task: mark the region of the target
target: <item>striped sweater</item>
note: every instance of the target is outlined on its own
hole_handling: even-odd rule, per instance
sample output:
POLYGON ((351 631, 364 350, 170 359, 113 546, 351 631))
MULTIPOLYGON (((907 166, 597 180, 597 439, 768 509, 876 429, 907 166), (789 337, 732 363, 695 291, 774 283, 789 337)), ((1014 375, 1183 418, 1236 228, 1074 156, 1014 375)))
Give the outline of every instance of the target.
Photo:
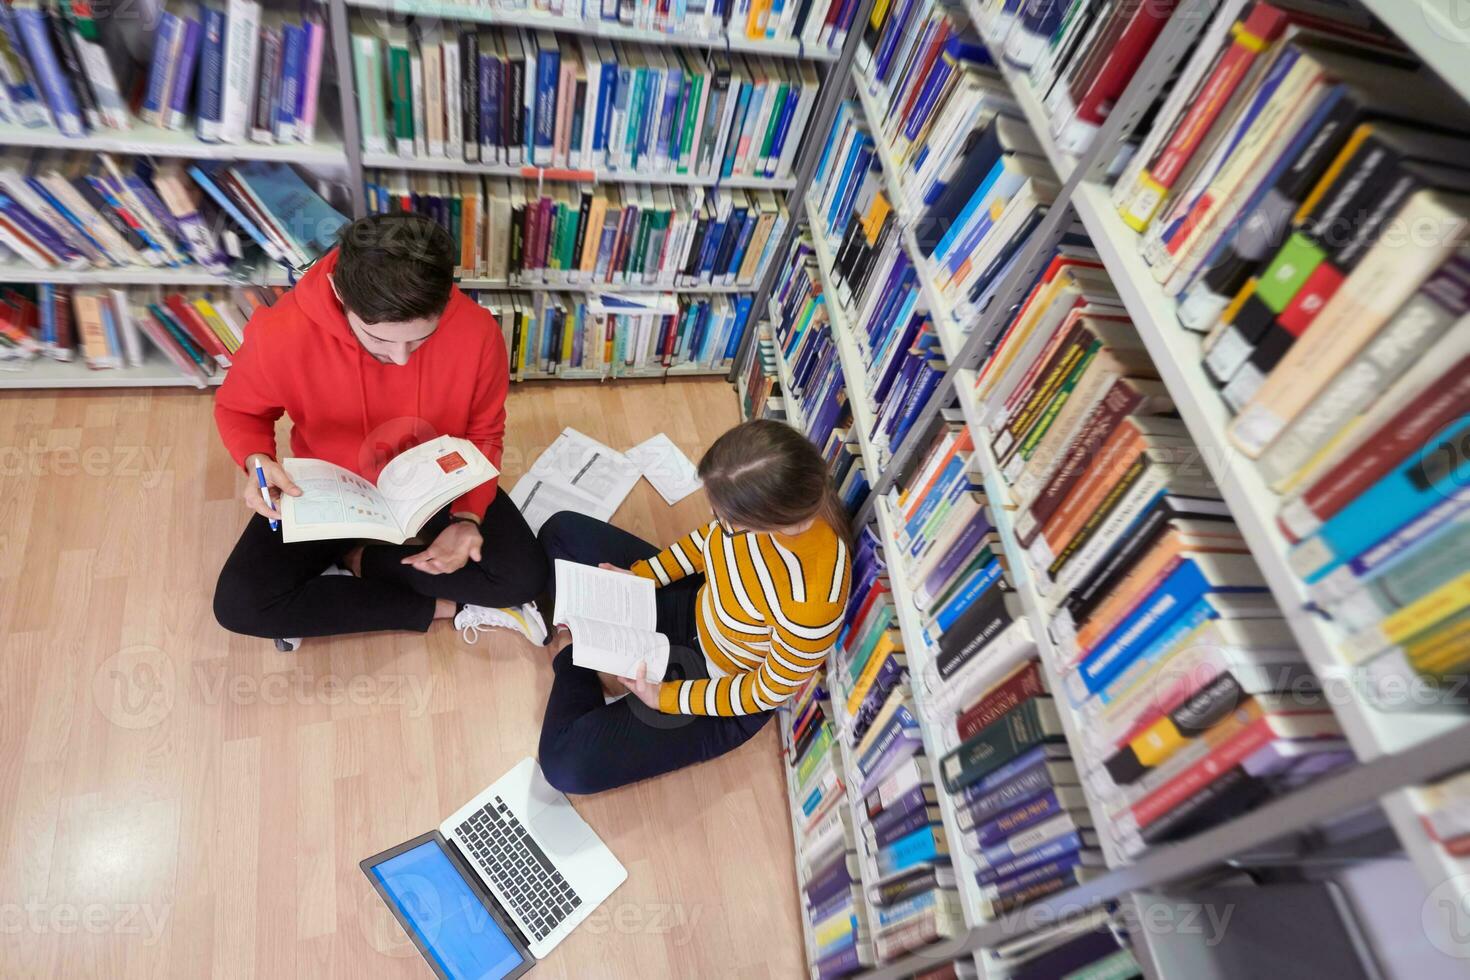
POLYGON ((653 558, 635 563, 631 570, 661 586, 698 573, 706 577, 697 594, 697 632, 711 680, 665 681, 660 689, 660 710, 668 714, 741 715, 774 709, 789 698, 819 668, 837 640, 849 592, 851 571, 848 550, 838 535, 820 520, 799 535, 749 532, 728 535, 714 522, 690 532, 653 558))

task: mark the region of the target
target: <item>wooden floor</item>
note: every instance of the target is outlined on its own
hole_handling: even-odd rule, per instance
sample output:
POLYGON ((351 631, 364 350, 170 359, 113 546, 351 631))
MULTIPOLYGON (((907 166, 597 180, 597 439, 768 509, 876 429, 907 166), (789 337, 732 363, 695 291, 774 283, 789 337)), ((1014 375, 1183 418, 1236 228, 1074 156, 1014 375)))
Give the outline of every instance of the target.
MULTIPOLYGON (((310 641, 299 654, 279 655, 265 641, 231 636, 215 625, 209 606, 215 578, 246 517, 237 495, 242 480, 217 441, 206 395, 192 392, 0 393, 0 975, 7 977, 423 977, 429 974, 356 865, 360 859, 426 830, 534 750, 551 671, 541 652, 508 637, 468 647, 447 623, 427 633, 310 641)), ((789 825, 774 725, 726 759, 575 804, 629 870, 628 881, 538 969, 537 978, 795 977, 802 969, 789 825)), ((513 389, 504 469, 508 486, 567 424, 621 449, 663 430, 692 457, 738 418, 734 394, 721 380, 658 384, 518 386, 513 389)), ((671 508, 642 482, 615 518, 633 532, 666 543, 709 512, 698 496, 671 508)))

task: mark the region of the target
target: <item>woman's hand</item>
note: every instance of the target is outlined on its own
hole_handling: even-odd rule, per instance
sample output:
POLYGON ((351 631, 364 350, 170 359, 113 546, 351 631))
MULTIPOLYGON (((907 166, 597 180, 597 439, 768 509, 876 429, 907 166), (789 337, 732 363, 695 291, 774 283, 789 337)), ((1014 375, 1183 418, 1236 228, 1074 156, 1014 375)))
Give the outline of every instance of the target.
POLYGON ((243 495, 244 504, 251 511, 272 520, 277 520, 281 517, 279 500, 283 492, 292 496, 301 496, 302 492, 292 480, 279 462, 267 456, 257 454, 246 458, 244 468, 248 479, 243 495), (259 460, 275 509, 267 506, 260 492, 255 470, 256 460, 259 460))
POLYGON ((660 710, 660 692, 661 682, 647 679, 647 662, 640 662, 636 669, 634 677, 627 679, 626 684, 630 692, 647 706, 655 711, 660 710))
POLYGON ((632 575, 633 573, 628 569, 622 568, 607 562, 603 562, 598 565, 600 569, 632 575))
POLYGON ((458 571, 470 560, 481 561, 483 539, 479 530, 474 524, 467 521, 457 521, 448 525, 424 551, 401 559, 401 564, 409 565, 426 574, 446 574, 458 571))

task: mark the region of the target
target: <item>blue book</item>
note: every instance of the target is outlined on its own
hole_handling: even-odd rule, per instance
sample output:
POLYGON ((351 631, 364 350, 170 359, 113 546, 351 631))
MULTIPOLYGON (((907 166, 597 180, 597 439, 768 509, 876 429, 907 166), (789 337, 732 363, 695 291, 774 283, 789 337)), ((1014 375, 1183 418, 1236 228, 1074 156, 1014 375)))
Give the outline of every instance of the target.
POLYGON ((186 124, 189 111, 189 95, 192 90, 203 34, 201 22, 197 18, 190 17, 183 20, 182 29, 182 38, 179 48, 176 70, 173 74, 163 123, 170 129, 181 129, 186 124))
POLYGON ((214 7, 203 7, 202 12, 202 24, 203 40, 200 54, 196 90, 196 131, 199 139, 208 142, 218 142, 218 128, 222 119, 222 91, 224 71, 224 38, 227 25, 224 13, 214 7))
POLYGON ((777 120, 769 156, 770 162, 763 175, 774 178, 779 160, 784 150, 791 122, 794 117, 803 90, 798 81, 790 83, 788 95, 777 120))
POLYGON ((289 23, 282 23, 282 54, 281 71, 273 122, 273 132, 277 139, 287 141, 295 139, 298 122, 297 108, 300 95, 304 86, 308 38, 307 33, 301 26, 289 23))
POLYGON ((537 51, 535 67, 536 75, 534 123, 534 137, 532 145, 532 163, 537 166, 551 166, 555 133, 557 97, 560 68, 560 52, 555 36, 543 31, 536 34, 535 41, 537 51))
POLYGON ((201 164, 189 166, 189 174, 195 181, 246 234, 254 241, 275 261, 286 263, 287 259, 277 246, 216 183, 214 174, 221 166, 217 164, 201 164))
POLYGON ((172 13, 165 11, 160 14, 155 33, 151 62, 143 100, 140 109, 140 115, 144 118, 162 124, 169 97, 169 70, 175 55, 175 48, 183 29, 183 22, 172 13))
POLYGON ((742 130, 744 117, 750 109, 752 86, 748 84, 741 84, 731 125, 724 149, 725 155, 720 164, 720 177, 725 178, 731 176, 738 147, 738 135, 742 130))
POLYGON ((55 348, 58 342, 58 335, 56 323, 56 285, 49 283, 39 283, 37 287, 37 306, 39 311, 40 329, 40 339, 42 344, 50 348, 55 348))
POLYGON ((86 128, 76 96, 67 77, 63 71, 57 53, 54 49, 45 15, 34 7, 12 7, 17 29, 24 43, 24 48, 56 128, 65 136, 80 136, 85 134, 86 128))
POLYGON ((1309 584, 1315 583, 1367 549, 1398 532, 1402 526, 1449 497, 1470 497, 1470 457, 1461 448, 1470 430, 1470 416, 1463 416, 1331 517, 1309 537, 1300 542, 1289 554, 1289 564, 1309 584))
POLYGON ((722 360, 732 359, 737 351, 745 330, 751 308, 753 304, 753 298, 748 295, 741 295, 735 302, 735 328, 731 331, 731 335, 723 354, 722 360))
POLYGON ((605 157, 595 154, 605 154, 607 147, 612 115, 617 93, 619 72, 615 62, 603 62, 599 77, 599 86, 597 96, 593 135, 594 166, 603 164, 605 157))
POLYGON ((994 223, 994 204, 998 201, 1007 201, 1023 187, 1028 178, 1017 170, 1017 163, 1014 157, 1002 157, 989 177, 974 193, 936 249, 933 257, 942 261, 950 273, 954 272, 979 244, 994 223))
POLYGON ((1003 568, 998 559, 992 557, 985 565, 970 574, 958 592, 941 608, 934 621, 932 635, 942 635, 978 600, 984 595, 1001 579, 1003 568))
POLYGON ((659 117, 655 156, 672 161, 677 159, 678 149, 676 142, 671 144, 674 122, 677 117, 684 83, 684 76, 681 68, 676 67, 670 69, 665 76, 663 99, 661 111, 659 117))
POLYGON ((944 831, 929 825, 918 829, 879 850, 877 856, 880 873, 885 876, 918 865, 938 860, 948 861, 948 850, 941 845, 935 834, 942 836, 944 831))
POLYGON ((37 218, 14 198, 4 190, 0 190, 0 211, 40 244, 60 258, 64 262, 68 262, 80 256, 80 253, 51 228, 49 224, 37 218))
POLYGON ((26 48, 20 36, 13 11, 6 3, 0 3, 0 31, 17 59, 21 74, 20 78, 6 86, 21 124, 32 127, 45 126, 47 115, 40 92, 40 87, 26 53, 26 48))
POLYGON ((350 221, 325 201, 287 164, 276 162, 248 161, 234 166, 231 172, 248 193, 253 196, 263 212, 304 255, 310 262, 335 246, 339 230, 350 221))
POLYGON ((34 174, 41 161, 34 159, 25 179, 28 186, 65 221, 72 226, 73 231, 87 242, 96 252, 105 256, 116 264, 112 256, 91 231, 86 223, 76 214, 40 180, 34 174))

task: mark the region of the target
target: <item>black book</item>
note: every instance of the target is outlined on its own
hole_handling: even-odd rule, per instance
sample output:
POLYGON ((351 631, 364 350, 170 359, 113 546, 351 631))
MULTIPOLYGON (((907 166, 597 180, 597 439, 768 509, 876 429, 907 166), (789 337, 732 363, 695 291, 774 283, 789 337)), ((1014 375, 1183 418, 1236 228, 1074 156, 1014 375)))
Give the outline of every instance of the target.
POLYGON ((478 37, 475 33, 466 31, 460 35, 460 54, 462 133, 464 160, 477 162, 480 158, 479 105, 479 71, 480 67, 478 37))
POLYGON ((590 217, 590 211, 592 203, 592 194, 590 190, 583 190, 578 210, 576 238, 568 277, 575 276, 580 270, 580 261, 584 250, 590 217))
POLYGON ((76 188, 81 195, 98 213, 105 222, 135 249, 141 253, 149 253, 152 249, 138 231, 126 223, 122 218, 107 202, 94 186, 88 176, 81 175, 71 179, 70 183, 76 188))
POLYGON ((938 640, 939 651, 936 660, 941 678, 948 678, 1010 625, 1018 612, 1018 601, 1009 584, 1001 576, 962 613, 938 640))
POLYGON ((46 22, 66 79, 74 91, 84 119, 90 127, 97 127, 100 123, 98 104, 90 79, 83 67, 73 30, 64 17, 58 4, 52 0, 41 11, 46 22))

